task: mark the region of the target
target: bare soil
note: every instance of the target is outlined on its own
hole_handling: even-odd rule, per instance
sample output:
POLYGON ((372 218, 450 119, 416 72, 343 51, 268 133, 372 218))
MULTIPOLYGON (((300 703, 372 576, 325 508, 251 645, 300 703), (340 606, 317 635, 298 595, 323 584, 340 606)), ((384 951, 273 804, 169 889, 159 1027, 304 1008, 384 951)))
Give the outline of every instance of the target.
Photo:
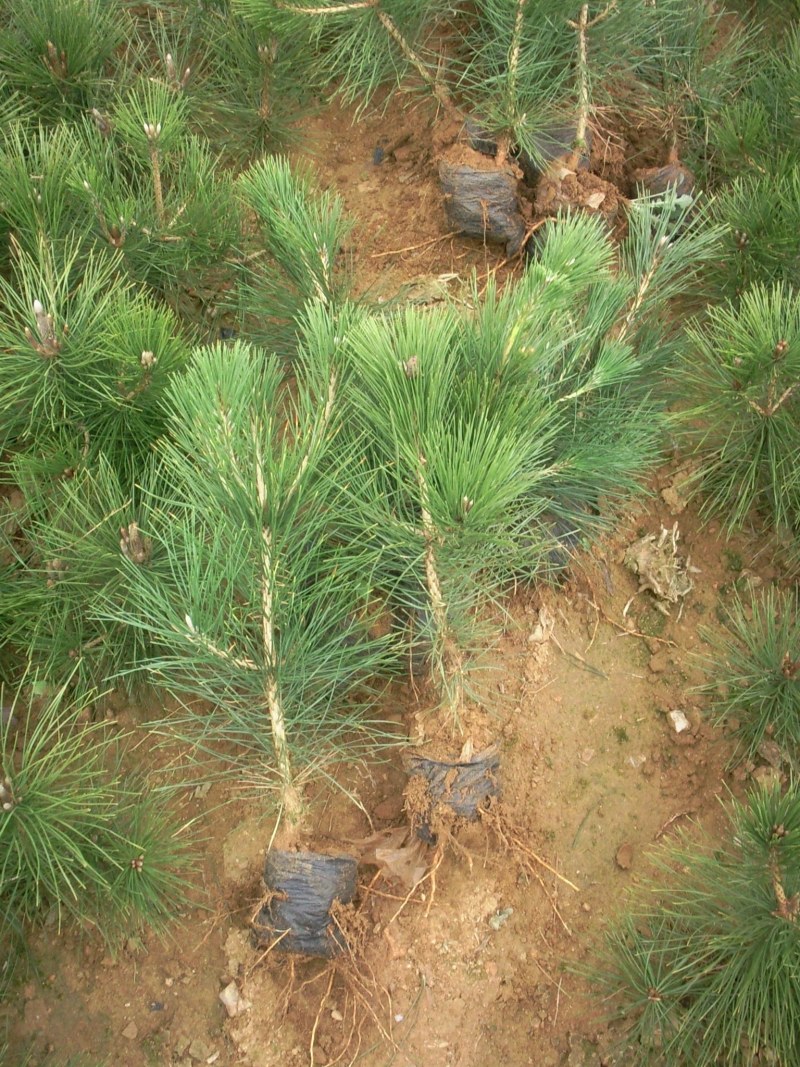
MULTIPOLYGON (((388 691, 382 714, 415 739, 421 730, 455 758, 469 739, 476 751, 492 742, 499 744, 501 797, 478 822, 455 827, 444 848, 428 850, 428 874, 413 891, 369 865, 363 866, 357 906, 339 917, 353 950, 333 964, 295 959, 253 945, 248 927, 262 900, 261 872, 273 825, 262 804, 245 798, 235 784, 189 785, 181 792, 186 818, 201 817, 205 862, 195 910, 181 917, 169 942, 129 943, 115 959, 91 937, 46 928, 31 941, 41 975, 20 989, 12 1036, 20 1057, 30 1043, 33 1064, 65 1065, 71 1055, 132 1067, 356 1065, 360 1067, 507 1067, 638 1063, 575 965, 591 961, 607 920, 621 909, 626 889, 647 875, 653 846, 693 821, 720 833, 724 823, 720 799, 769 769, 725 770, 733 749, 725 730, 709 726, 693 688, 701 681, 702 628, 719 626, 717 613, 733 583, 756 586, 775 577, 756 538, 724 542, 681 497, 678 457, 654 478, 651 498, 625 516, 611 536, 576 558, 561 586, 516 591, 483 674, 487 709, 469 714, 454 735, 426 715, 425 691, 410 682, 388 691), (681 553, 692 556, 694 588, 665 617, 623 562, 624 549, 645 532, 655 532, 679 522, 681 553), (234 981, 241 1013, 229 1019, 218 994, 234 981), (666 715, 679 708, 691 725, 679 735, 666 715)), ((437 280, 518 270, 496 250, 448 232, 435 175, 433 141, 424 115, 397 102, 385 114, 358 121, 333 106, 308 122, 309 153, 323 184, 339 191, 358 224, 349 251, 360 291, 376 298, 435 299, 437 280), (394 142, 407 131, 411 136, 379 165, 373 162, 374 147, 394 142)), ((403 826, 406 777, 399 752, 388 761, 341 770, 340 782, 359 804, 328 788, 311 795, 307 845, 333 853, 378 831, 403 826)), ((625 173, 610 138, 597 138, 594 153, 605 151, 606 179, 625 173)), ((146 715, 141 708, 121 707, 120 721, 137 726, 146 715)))

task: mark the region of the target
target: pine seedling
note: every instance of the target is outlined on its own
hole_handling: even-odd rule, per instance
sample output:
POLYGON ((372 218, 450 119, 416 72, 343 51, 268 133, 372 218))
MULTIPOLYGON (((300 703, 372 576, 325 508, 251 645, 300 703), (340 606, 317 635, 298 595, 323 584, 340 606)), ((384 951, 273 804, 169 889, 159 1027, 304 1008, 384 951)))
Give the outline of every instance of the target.
POLYGON ((744 88, 754 73, 753 60, 757 55, 758 27, 741 20, 732 21, 725 9, 696 4, 689 0, 660 0, 654 4, 643 4, 642 19, 632 43, 635 50, 635 76, 638 90, 628 107, 638 113, 647 106, 655 111, 663 131, 667 162, 675 162, 681 145, 688 145, 703 153, 708 127, 744 88))
POLYGON ((129 582, 125 565, 152 570, 166 565, 152 555, 152 543, 147 532, 151 520, 146 497, 127 479, 122 479, 101 452, 89 468, 80 469, 71 477, 56 481, 42 476, 34 482, 21 471, 18 480, 25 494, 29 517, 21 523, 27 559, 10 586, 18 606, 3 638, 12 646, 19 649, 47 683, 59 685, 68 677, 79 694, 106 685, 113 678, 121 677, 131 687, 141 679, 136 669, 149 650, 141 632, 99 618, 100 607, 112 603, 121 609, 129 602, 129 582))
POLYGON ((410 309, 392 316, 361 315, 326 326, 322 310, 309 320, 302 349, 329 351, 331 334, 338 335, 349 376, 347 395, 354 414, 348 421, 367 441, 367 468, 376 471, 372 495, 384 510, 375 523, 393 576, 386 579, 407 613, 417 615, 432 643, 431 664, 442 704, 458 719, 469 672, 469 650, 479 643, 475 606, 495 597, 512 577, 546 572, 545 554, 558 546, 556 527, 565 523, 573 540, 599 526, 601 495, 620 503, 657 458, 663 421, 648 386, 662 337, 658 324, 665 302, 690 283, 686 264, 705 262, 714 244, 690 228, 683 239, 672 240, 669 215, 644 206, 633 220, 620 271, 614 251, 598 219, 575 215, 550 228, 539 256, 517 283, 500 293, 490 284, 482 300, 475 290, 472 311, 410 309))
POLYGON ((2 5, 3 34, 0 38, 0 72, 10 88, 17 91, 35 109, 37 121, 52 123, 64 118, 76 118, 108 98, 114 78, 119 75, 121 48, 131 35, 131 21, 126 8, 106 0, 15 0, 2 5))
POLYGON ((709 138, 714 172, 722 178, 759 173, 780 172, 785 166, 800 163, 800 128, 796 122, 800 103, 800 25, 793 25, 781 34, 770 49, 763 49, 753 56, 752 70, 745 75, 745 91, 729 103, 710 127, 709 138))
POLYGON ((42 921, 52 907, 59 929, 67 918, 98 929, 110 944, 119 943, 127 930, 154 927, 163 933, 166 916, 180 907, 184 896, 181 874, 191 864, 190 850, 176 839, 176 822, 163 805, 134 793, 113 768, 117 742, 105 723, 79 722, 85 705, 70 703, 65 696, 66 686, 57 690, 40 709, 24 711, 16 698, 11 705, 13 716, 2 722, 0 736, 0 907, 25 922, 42 921), (143 873, 148 855, 154 858, 153 871, 145 881, 130 883, 128 872, 143 873), (133 862, 144 856, 139 872, 133 862), (144 811, 135 812, 141 799, 144 811), (25 718, 20 728, 16 718, 25 718))
POLYGON ((128 624, 159 646, 147 661, 152 680, 175 691, 208 699, 211 709, 193 703, 172 727, 203 752, 215 751, 259 777, 262 785, 277 781, 281 807, 291 827, 302 817, 301 782, 327 759, 358 755, 378 734, 363 722, 356 693, 386 659, 386 640, 369 636, 375 565, 371 549, 358 542, 362 528, 346 506, 351 463, 330 469, 331 441, 340 423, 337 376, 329 372, 322 396, 298 383, 293 398, 285 388, 279 362, 241 343, 198 350, 187 373, 171 385, 171 437, 162 447, 161 468, 168 489, 153 495, 151 505, 159 507, 150 524, 154 555, 167 561, 159 573, 126 561, 131 599, 127 608, 108 603, 107 618, 128 624))
POLYGON ((0 344, 5 352, 0 368, 0 407, 3 417, 3 447, 24 445, 28 441, 56 432, 62 424, 79 422, 85 399, 95 388, 102 392, 109 385, 92 379, 98 363, 96 347, 112 305, 124 288, 117 279, 118 261, 85 254, 80 239, 65 243, 63 250, 56 250, 42 237, 36 257, 21 249, 16 251, 11 278, 0 277, 0 344))
POLYGON ((697 480, 704 494, 701 514, 720 514, 729 530, 742 525, 751 509, 756 509, 780 530, 796 531, 800 520, 800 501, 796 476, 800 453, 800 427, 798 423, 796 391, 800 380, 800 302, 794 290, 780 284, 770 287, 756 285, 743 294, 738 306, 711 307, 705 325, 692 327, 676 381, 676 393, 689 405, 679 418, 682 431, 699 463, 697 480))
MULTIPOLYGON (((537 510, 525 500, 541 477, 547 441, 554 431, 540 400, 534 393, 524 406, 520 393, 496 401, 490 412, 473 402, 475 394, 459 389, 459 373, 466 370, 464 335, 458 314, 448 309, 425 313, 411 308, 393 317, 365 317, 346 333, 345 348, 349 375, 348 399, 352 410, 351 426, 367 440, 366 466, 374 469, 372 530, 385 550, 387 578, 403 613, 417 619, 431 645, 430 664, 439 698, 454 726, 463 714, 470 653, 478 639, 477 607, 498 588, 489 575, 498 570, 508 577, 509 559, 524 536, 530 557, 543 554, 542 544, 526 521, 537 510)), ((316 343, 313 318, 305 339, 306 346, 316 343)))
POLYGON ((33 256, 37 256, 44 241, 59 250, 74 243, 81 233, 88 242, 89 225, 80 204, 69 185, 69 178, 83 154, 83 149, 73 128, 63 123, 51 128, 35 127, 18 121, 5 127, 0 152, 0 221, 3 259, 10 258, 12 236, 15 244, 33 256))
POLYGON ((500 153, 503 157, 511 146, 526 154, 540 170, 546 164, 539 135, 560 124, 575 132, 570 147, 573 168, 588 149, 587 139, 599 88, 613 75, 625 78, 631 67, 631 40, 635 40, 644 12, 641 5, 622 0, 601 3, 565 4, 556 0, 492 0, 482 5, 466 31, 463 69, 458 84, 465 101, 491 132, 500 135, 500 153))
POLYGON ((176 303, 182 297, 182 310, 189 311, 186 294, 194 299, 193 318, 216 297, 228 278, 225 260, 239 236, 239 220, 233 197, 232 178, 220 168, 207 143, 188 132, 189 105, 185 97, 157 79, 137 84, 103 120, 103 125, 87 131, 88 157, 84 167, 78 170, 76 183, 86 210, 93 221, 96 237, 109 252, 119 251, 130 275, 176 303))
POLYGON ((6 307, 0 315, 0 341, 5 351, 0 374, 5 447, 37 456, 50 453, 58 473, 74 466, 79 457, 85 463, 102 450, 119 471, 136 472, 164 424, 160 398, 171 375, 182 368, 188 354, 173 313, 157 307, 119 278, 120 258, 85 252, 79 237, 74 243, 65 239, 61 252, 42 239, 36 258, 19 249, 11 279, 0 279, 0 291, 6 307), (58 472, 58 455, 65 461, 58 472))
POLYGON ((796 593, 792 592, 781 593, 769 589, 746 604, 738 596, 729 608, 724 631, 710 631, 705 635, 711 646, 712 654, 704 658, 703 665, 709 681, 700 689, 710 696, 709 711, 717 725, 735 718, 739 724, 736 732, 739 742, 735 759, 754 759, 763 740, 774 741, 792 761, 800 750, 800 625, 796 593))
POLYGON ((627 913, 613 924, 607 935, 602 961, 592 975, 595 982, 617 998, 618 1014, 628 1022, 627 1038, 644 1060, 669 1066, 687 1063, 702 1067, 723 1063, 750 1067, 767 1059, 783 1067, 796 1063, 800 1052, 800 994, 796 980, 800 943, 800 795, 794 785, 782 796, 779 788, 755 791, 744 803, 731 803, 729 832, 724 842, 698 842, 686 833, 659 852, 660 882, 643 886, 635 893, 627 913))
POLYGON ((713 215, 723 228, 722 254, 715 266, 714 274, 723 293, 734 299, 755 283, 770 284, 780 282, 796 287, 800 281, 800 256, 793 235, 800 226, 800 163, 784 159, 784 165, 773 159, 771 169, 737 177, 718 193, 713 203, 713 215))
POLYGON ((308 88, 297 81, 296 71, 303 58, 299 53, 298 42, 260 31, 226 5, 208 8, 197 31, 203 35, 206 50, 198 84, 191 103, 193 117, 209 140, 226 158, 242 163, 282 149, 299 139, 294 124, 307 107, 308 88))
POLYGON ((267 262, 244 260, 240 290, 242 306, 248 334, 282 355, 291 356, 296 348, 296 322, 308 300, 317 300, 323 307, 335 310, 347 296, 351 279, 342 255, 342 248, 353 225, 345 214, 343 200, 336 193, 315 191, 310 173, 290 167, 286 157, 271 157, 258 162, 240 176, 238 186, 246 207, 256 215, 261 228, 259 245, 270 255, 267 262))
POLYGON ((192 823, 184 823, 179 819, 167 793, 159 791, 139 776, 127 776, 120 781, 120 802, 114 829, 117 835, 109 845, 115 864, 107 914, 102 915, 103 930, 113 946, 121 944, 128 936, 154 933, 164 939, 183 909, 190 905, 195 885, 191 879, 197 872, 198 851, 190 833, 192 823))
POLYGON ((299 63, 296 75, 315 88, 334 87, 346 104, 357 101, 364 106, 368 105, 382 86, 397 87, 410 75, 425 87, 447 111, 453 110, 450 92, 439 70, 441 57, 430 52, 427 43, 433 31, 452 15, 453 5, 442 0, 379 0, 373 3, 299 0, 290 4, 264 3, 259 0, 235 0, 235 8, 265 35, 276 36, 279 41, 296 42, 298 60, 305 53, 305 64, 299 63))

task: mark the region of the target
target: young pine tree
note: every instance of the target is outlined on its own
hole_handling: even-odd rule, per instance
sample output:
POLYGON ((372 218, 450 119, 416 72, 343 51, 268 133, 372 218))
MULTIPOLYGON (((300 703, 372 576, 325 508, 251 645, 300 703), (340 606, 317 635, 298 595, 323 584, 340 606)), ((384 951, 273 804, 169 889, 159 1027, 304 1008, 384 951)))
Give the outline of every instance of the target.
POLYGON ((718 724, 734 718, 739 721, 737 758, 754 759, 763 740, 768 739, 778 744, 790 761, 794 761, 800 753, 800 627, 796 591, 778 593, 770 589, 747 604, 737 598, 731 606, 724 631, 711 631, 707 636, 713 651, 703 664, 709 680, 703 688, 710 696, 709 711, 718 724))
POLYGON ((153 930, 163 935, 186 900, 187 878, 195 859, 185 830, 157 791, 125 778, 116 770, 118 741, 105 723, 82 723, 84 705, 68 700, 65 685, 57 690, 37 708, 24 706, 19 696, 12 700, 0 726, 0 913, 22 923, 41 922, 53 908, 59 929, 67 919, 98 930, 110 945, 119 946, 127 936, 153 930))
POLYGON ((656 456, 662 425, 658 407, 648 396, 653 368, 665 349, 659 323, 664 302, 681 289, 713 248, 713 238, 699 230, 672 242, 668 233, 668 215, 644 207, 634 217, 618 270, 614 250, 598 220, 577 215, 550 228, 538 261, 500 295, 491 285, 482 298, 474 288, 471 308, 410 309, 391 315, 345 312, 332 316, 318 306, 308 315, 303 346, 309 364, 333 349, 347 372, 348 427, 359 436, 343 446, 349 454, 363 448, 365 469, 373 472, 371 527, 384 550, 385 581, 431 645, 430 662, 440 702, 457 723, 465 700, 471 650, 482 643, 477 610, 514 578, 546 572, 546 555, 602 524, 598 512, 634 490, 656 456))
POLYGON ((741 526, 753 508, 762 514, 771 525, 794 538, 800 526, 800 485, 796 476, 800 459, 800 425, 796 392, 800 378, 800 301, 794 290, 782 284, 771 286, 757 285, 745 292, 737 306, 712 306, 705 325, 693 327, 676 376, 676 391, 687 406, 680 417, 683 433, 699 462, 698 483, 703 491, 702 514, 721 514, 729 530, 741 526))
POLYGON ((332 442, 341 424, 339 381, 334 370, 322 375, 320 393, 299 381, 289 390, 277 359, 238 343, 197 350, 188 372, 169 390, 170 437, 162 443, 160 464, 164 488, 149 495, 152 566, 137 566, 131 558, 125 560, 130 593, 126 607, 108 600, 105 616, 146 635, 157 646, 146 662, 153 680, 179 693, 205 698, 209 705, 192 703, 176 728, 205 751, 213 750, 248 770, 263 785, 275 781, 289 829, 298 825, 303 809, 301 786, 305 777, 330 759, 356 755, 377 736, 359 713, 369 679, 386 658, 386 642, 369 632, 376 560, 349 505, 348 487, 364 475, 345 460, 336 470, 330 464, 332 442))
POLYGON ((612 925, 607 935, 602 960, 592 977, 603 991, 615 995, 619 1017, 626 1020, 628 1040, 643 1062, 672 1065, 751 1067, 764 1062, 789 1067, 800 1058, 800 990, 795 978, 800 948, 800 796, 794 785, 782 796, 779 788, 754 792, 745 803, 733 802, 725 841, 697 841, 685 834, 659 851, 660 880, 642 887, 634 895, 625 914, 612 925))

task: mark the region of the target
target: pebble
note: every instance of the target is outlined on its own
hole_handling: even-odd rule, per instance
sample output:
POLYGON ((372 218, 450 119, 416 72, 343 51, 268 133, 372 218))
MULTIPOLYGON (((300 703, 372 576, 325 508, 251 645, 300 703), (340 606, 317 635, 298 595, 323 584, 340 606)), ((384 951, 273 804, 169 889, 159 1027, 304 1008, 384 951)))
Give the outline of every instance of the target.
POLYGON ((623 870, 627 870, 631 868, 633 857, 633 849, 632 845, 628 843, 623 843, 618 849, 615 856, 615 860, 618 867, 623 870))
POLYGON ((339 1022, 343 1022, 343 1016, 341 1012, 337 1009, 333 1009, 331 1012, 331 1017, 334 1021, 339 1022))
POLYGON ((131 1022, 122 1030, 122 1036, 129 1040, 135 1040, 138 1035, 138 1028, 135 1022, 131 1022))
POLYGON ((208 1046, 201 1038, 195 1038, 190 1043, 187 1050, 188 1056, 193 1060, 203 1062, 208 1060, 213 1053, 213 1049, 208 1046))
POLYGON ((684 712, 679 709, 675 709, 668 713, 668 717, 676 733, 679 734, 690 728, 691 725, 684 712))
POLYGON ((666 652, 660 652, 651 656, 648 664, 651 672, 656 673, 662 673, 667 669, 668 663, 668 657, 666 652))
POLYGON ((228 1017, 233 1018, 247 1010, 248 1004, 241 996, 236 982, 231 980, 219 994, 219 999, 225 1008, 227 1013, 228 1017))

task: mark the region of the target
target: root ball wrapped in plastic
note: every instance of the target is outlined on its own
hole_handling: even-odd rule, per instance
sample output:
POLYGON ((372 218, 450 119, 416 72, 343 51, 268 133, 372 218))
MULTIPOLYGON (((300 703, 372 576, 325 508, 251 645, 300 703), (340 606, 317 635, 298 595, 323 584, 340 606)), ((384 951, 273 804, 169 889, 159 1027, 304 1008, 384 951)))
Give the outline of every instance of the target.
POLYGON ((505 245, 507 254, 514 255, 519 251, 526 232, 525 222, 520 213, 517 195, 517 180, 509 171, 476 167, 465 163, 453 163, 442 161, 439 167, 439 175, 444 194, 444 202, 449 225, 462 234, 505 245))
POLYGON ((412 825, 420 837, 429 843, 436 840, 438 824, 458 819, 473 823, 492 798, 500 795, 499 772, 500 759, 497 747, 493 745, 465 760, 438 760, 419 755, 409 756, 406 760, 406 769, 410 780, 406 796, 412 825))
POLYGON ((271 897, 253 923, 258 942, 271 944, 280 938, 279 949, 285 952, 323 958, 334 958, 346 949, 345 941, 331 914, 333 903, 350 904, 355 896, 357 883, 357 860, 347 855, 334 856, 302 851, 285 851, 273 849, 268 852, 265 865, 264 880, 271 897))

